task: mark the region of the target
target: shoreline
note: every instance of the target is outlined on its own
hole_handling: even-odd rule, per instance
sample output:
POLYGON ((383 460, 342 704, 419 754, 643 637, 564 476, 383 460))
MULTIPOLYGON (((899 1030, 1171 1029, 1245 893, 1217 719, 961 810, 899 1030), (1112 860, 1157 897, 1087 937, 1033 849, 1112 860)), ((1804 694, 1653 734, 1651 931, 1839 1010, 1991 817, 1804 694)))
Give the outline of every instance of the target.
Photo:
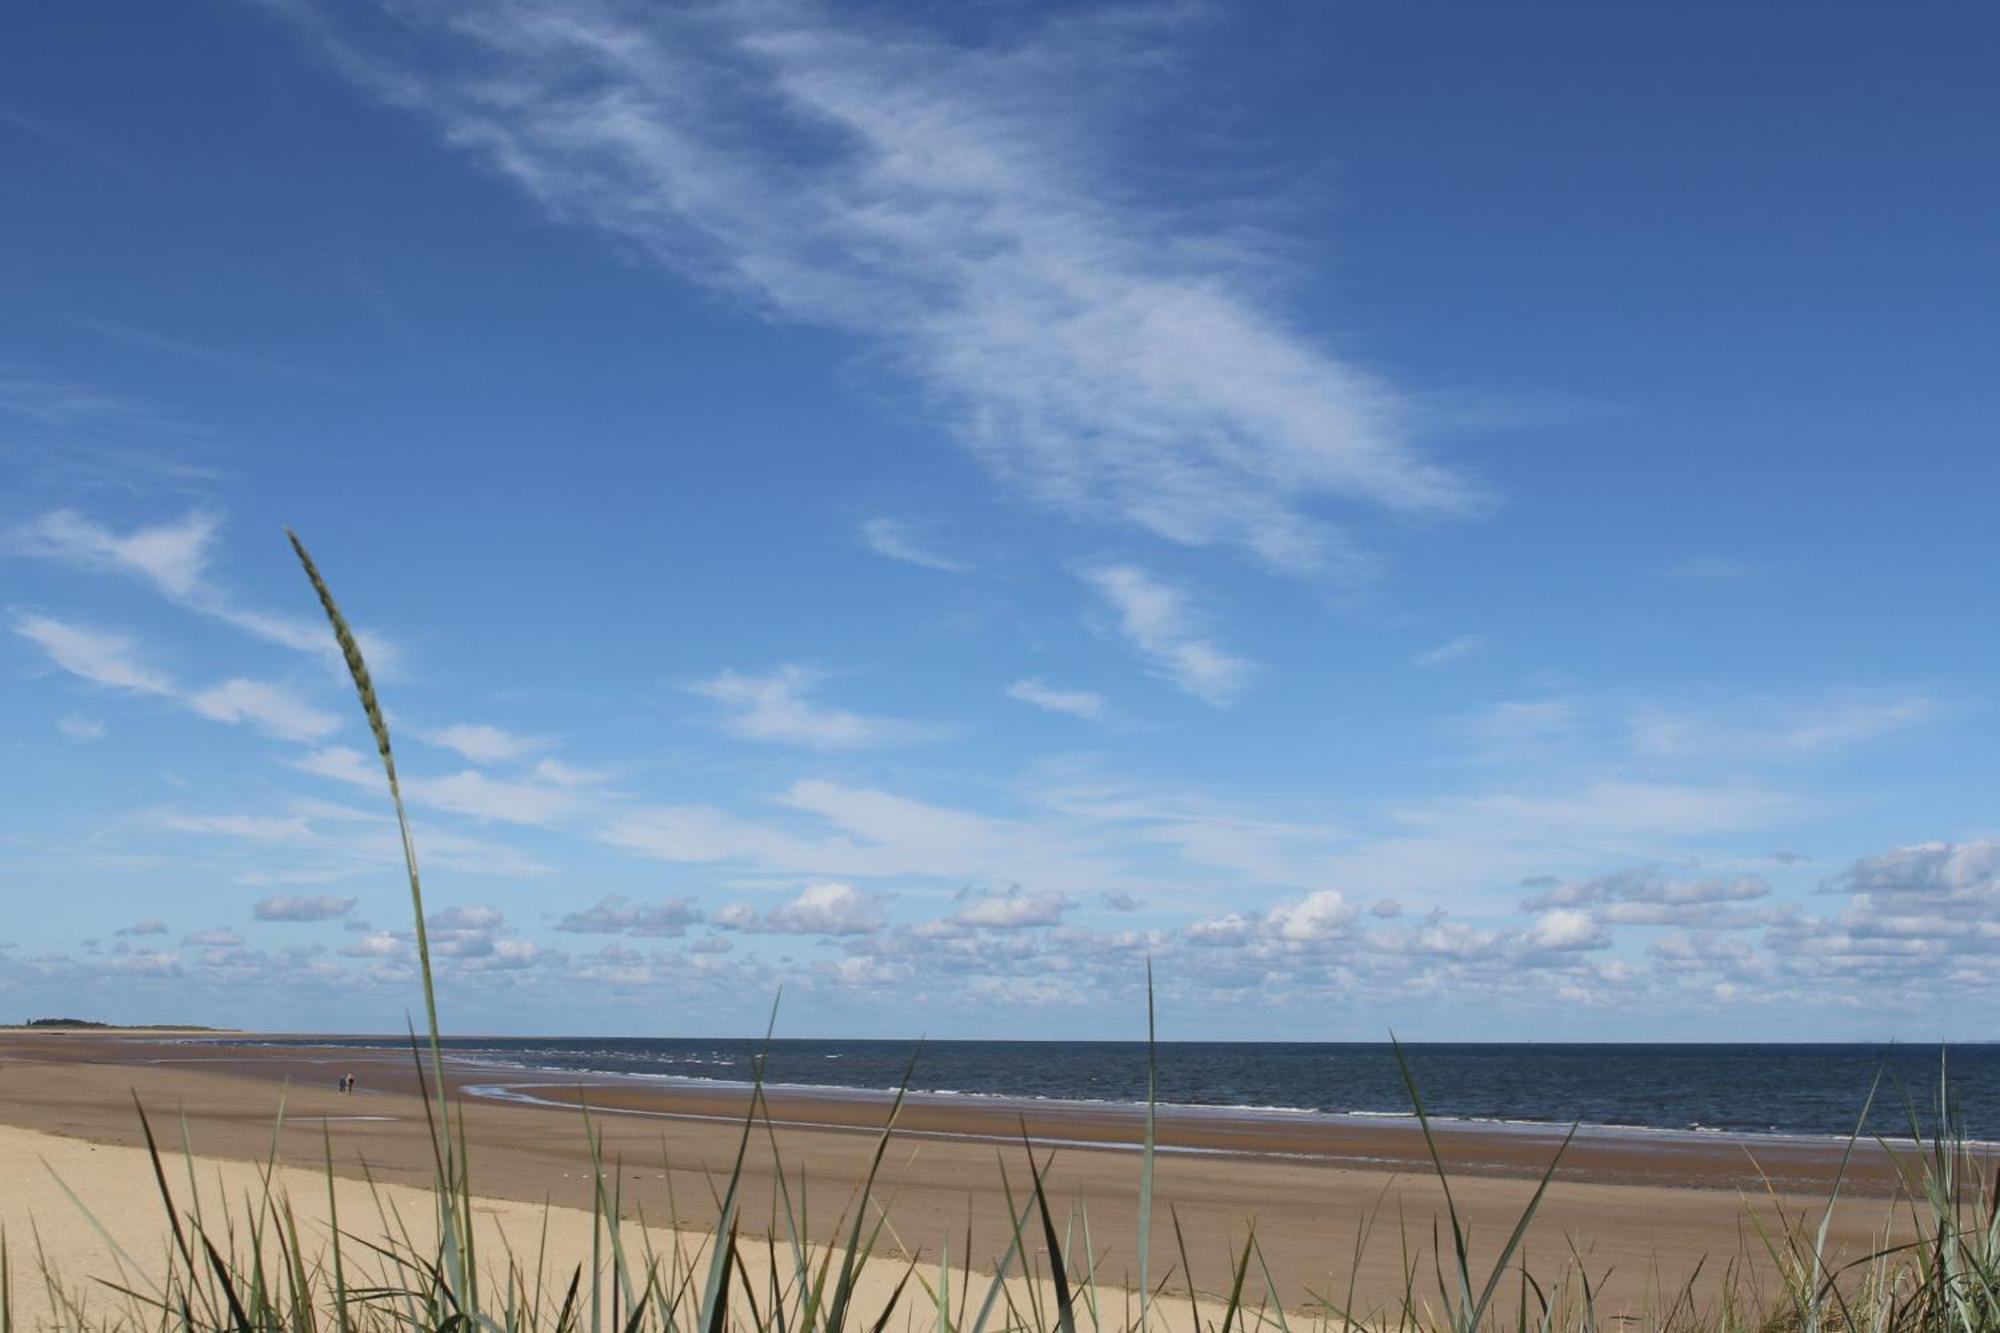
MULTIPOLYGON (((0 1123, 98 1145, 141 1145, 135 1100, 172 1144, 182 1129, 202 1157, 330 1165, 336 1174, 422 1188, 433 1172, 424 1105, 408 1052, 251 1046, 99 1035, 8 1041, 0 1034, 0 1123), (361 1078, 352 1096, 333 1090, 343 1072, 361 1078)), ((1165 1210, 1171 1205, 1195 1247, 1198 1279, 1212 1285, 1221 1249, 1254 1225, 1279 1294, 1296 1301, 1354 1263, 1363 1294, 1393 1293, 1403 1280, 1401 1244, 1426 1248, 1443 1201, 1421 1133, 1404 1123, 1302 1124, 1299 1117, 1189 1115, 1160 1113, 1153 1272, 1168 1272, 1178 1260, 1165 1210)), ((1813 1142, 1768 1145, 1753 1164, 1741 1147, 1700 1135, 1668 1142, 1580 1136, 1561 1160, 1528 1246, 1543 1272, 1572 1268, 1574 1240, 1593 1268, 1621 1272, 1605 1298, 1637 1308, 1650 1281, 1695 1279, 1706 1296, 1732 1266, 1760 1267, 1757 1227, 1822 1208, 1843 1146, 1813 1142)), ((451 1065, 446 1083, 461 1107, 480 1198, 587 1208, 595 1159, 619 1173, 635 1218, 696 1231, 713 1222, 710 1190, 729 1173, 742 1138, 748 1091, 515 1074, 451 1065), (496 1099, 487 1088, 502 1081, 534 1103, 496 1099)), ((1007 1109, 922 1098, 903 1108, 884 1162, 879 1194, 899 1236, 921 1255, 972 1227, 982 1254, 1008 1226, 1007 1192, 1025 1179, 1024 1131, 1061 1207, 1086 1206, 1095 1244, 1129 1267, 1135 1243, 1142 1109, 1037 1104, 1007 1109)), ((839 1216, 870 1167, 888 1106, 887 1097, 804 1095, 773 1091, 746 1164, 745 1229, 771 1226, 781 1174, 795 1192, 807 1172, 816 1231, 839 1216)), ((1546 1136, 1450 1124, 1436 1134, 1457 1204, 1484 1245, 1507 1235, 1556 1148, 1546 1136)), ((1849 1170, 1831 1245, 1857 1255, 1897 1222, 1895 1163, 1871 1145, 1849 1170)), ((64 1208, 59 1193, 44 1190, 43 1205, 64 1208)))
MULTIPOLYGON (((1566 1170, 1609 1183, 1669 1183, 1695 1188, 1748 1188, 1772 1180, 1799 1189, 1826 1183, 1852 1143, 1861 1168, 1848 1182, 1863 1193, 1885 1193, 1900 1183, 1892 1169, 1871 1170, 1869 1159, 1885 1156, 1880 1143, 1854 1135, 1492 1119, 1431 1114, 1429 1127, 1440 1143, 1467 1150, 1452 1168, 1482 1174, 1536 1176, 1567 1137, 1566 1170), (1641 1164, 1657 1158, 1659 1170, 1641 1164)), ((1163 1101, 1156 1106, 1160 1155, 1208 1155, 1398 1169, 1429 1165, 1416 1114, 1163 1101)), ((445 1049, 447 1077, 458 1094, 486 1103, 570 1110, 585 1102, 593 1112, 665 1120, 741 1123, 754 1085, 746 1080, 646 1072, 558 1068, 445 1049)), ((1019 1144, 1024 1121, 1036 1145, 1128 1152, 1141 1148, 1144 1102, 914 1089, 904 1095, 899 1133, 911 1137, 1019 1144)), ((778 1123, 801 1129, 873 1132, 897 1095, 894 1088, 776 1082, 762 1085, 766 1107, 778 1123)), ((310 1037, 170 1038, 169 1045, 230 1051, 283 1052, 327 1066, 342 1063, 380 1069, 399 1087, 408 1078, 408 1043, 315 1044, 310 1037)), ((1968 1139, 1968 1149, 2000 1154, 2000 1143, 1968 1139)), ((1891 1141, 1895 1151, 1912 1151, 1910 1143, 1891 1141)))
MULTIPOLYGON (((1740 1192, 1772 1189, 1808 1194, 1829 1189, 1849 1148, 1848 1138, 1581 1125, 1563 1153, 1557 1178, 1592 1183, 1740 1192)), ((1176 1104, 1157 1108, 1156 1150, 1161 1158, 1206 1158, 1380 1172, 1429 1172, 1429 1149, 1414 1115, 1302 1112, 1176 1104)), ((662 1125, 740 1127, 750 1106, 751 1083, 663 1075, 540 1069, 446 1053, 446 1077, 451 1094, 483 1108, 573 1116, 585 1108, 594 1116, 662 1125)), ((895 1132, 901 1139, 1007 1148, 1021 1145, 1132 1156, 1143 1144, 1144 1104, 918 1092, 905 1096, 895 1132)), ((259 1082, 330 1087, 342 1072, 361 1071, 363 1090, 412 1095, 418 1084, 408 1049, 171 1037, 82 1035, 83 1043, 117 1043, 111 1064, 245 1077, 259 1082)), ((1568 1125, 1433 1118, 1431 1131, 1453 1175, 1538 1178, 1571 1131, 1568 1125)), ((876 1135, 894 1100, 891 1092, 817 1085, 772 1085, 763 1089, 764 1112, 776 1127, 803 1134, 876 1135)), ((1890 1153, 1873 1140, 1855 1140, 1842 1189, 1866 1197, 1886 1197, 1903 1184, 1890 1153)))

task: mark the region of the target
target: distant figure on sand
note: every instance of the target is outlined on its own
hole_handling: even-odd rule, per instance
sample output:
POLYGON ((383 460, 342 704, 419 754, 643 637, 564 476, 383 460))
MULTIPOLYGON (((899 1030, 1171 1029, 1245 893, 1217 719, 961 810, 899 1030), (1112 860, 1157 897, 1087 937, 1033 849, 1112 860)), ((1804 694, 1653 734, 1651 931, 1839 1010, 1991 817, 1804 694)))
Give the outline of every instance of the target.
POLYGON ((338 1086, 339 1092, 343 1095, 347 1095, 353 1092, 355 1084, 355 1075, 348 1073, 341 1076, 338 1086))

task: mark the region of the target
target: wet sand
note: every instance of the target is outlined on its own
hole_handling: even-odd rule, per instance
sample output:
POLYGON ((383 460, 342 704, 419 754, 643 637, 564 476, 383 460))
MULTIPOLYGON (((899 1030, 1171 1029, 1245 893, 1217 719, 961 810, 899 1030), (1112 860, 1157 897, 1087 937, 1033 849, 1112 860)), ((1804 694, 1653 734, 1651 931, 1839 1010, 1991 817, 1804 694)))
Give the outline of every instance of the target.
MULTIPOLYGON (((121 1035, 0 1034, 0 1123, 102 1144, 140 1144, 135 1095, 166 1140, 179 1144, 182 1122, 197 1153, 258 1160, 270 1150, 280 1102, 279 1155, 296 1167, 322 1164, 329 1139, 336 1172, 422 1187, 432 1175, 425 1116, 409 1056, 326 1048, 225 1046, 121 1035), (351 1070, 361 1090, 341 1097, 333 1085, 351 1070)), ((1352 1270, 1363 1310, 1396 1298, 1414 1256, 1424 1289, 1434 1285, 1428 1246, 1443 1201, 1418 1130, 1404 1121, 1167 1110, 1162 1110, 1152 1271, 1185 1288, 1166 1206, 1178 1214, 1199 1289, 1224 1286, 1233 1265, 1228 1253, 1253 1224, 1279 1294, 1290 1308, 1344 1293, 1352 1270)), ((1526 1250, 1539 1276, 1567 1268, 1573 1244, 1614 1309, 1656 1306, 1699 1268, 1697 1299, 1714 1299, 1731 1264, 1770 1285, 1752 1215, 1771 1225, 1779 1208, 1816 1215, 1839 1164, 1839 1142, 1595 1131, 1581 1134, 1565 1153, 1526 1250)), ((748 1093, 741 1089, 453 1066, 447 1079, 464 1110, 476 1188, 491 1199, 586 1208, 592 1187, 582 1102, 623 1185, 624 1212, 656 1224, 700 1229, 716 1216, 712 1191, 735 1159, 748 1093)), ((1010 1235, 1003 1175, 1019 1194, 1027 1173, 1023 1131, 1050 1165, 1047 1182, 1058 1208, 1083 1203, 1104 1282, 1134 1275, 1141 1112, 1125 1108, 919 1096, 902 1110, 877 1189, 899 1245, 929 1260, 947 1234, 961 1254, 970 1221, 975 1256, 997 1257, 1010 1235)), ((770 1222, 780 1166, 795 1196, 802 1178, 816 1236, 827 1240, 869 1163, 889 1102, 883 1096, 784 1089, 768 1096, 772 1131, 757 1130, 745 1168, 746 1228, 759 1232, 770 1222)), ((1498 1248, 1561 1138, 1545 1128, 1443 1125, 1438 1136, 1459 1208, 1471 1220, 1475 1256, 1498 1248)), ((1893 1165, 1872 1146, 1858 1154, 1832 1232, 1836 1248, 1860 1254, 1892 1218, 1893 1165)))

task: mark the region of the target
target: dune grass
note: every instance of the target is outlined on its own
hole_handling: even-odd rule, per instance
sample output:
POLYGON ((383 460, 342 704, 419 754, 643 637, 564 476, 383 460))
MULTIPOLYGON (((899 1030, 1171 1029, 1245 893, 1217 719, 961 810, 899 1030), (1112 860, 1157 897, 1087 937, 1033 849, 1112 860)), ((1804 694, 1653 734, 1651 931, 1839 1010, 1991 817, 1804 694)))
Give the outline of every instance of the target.
POLYGON ((1023 1133, 1020 1167, 1002 1177, 1012 1228, 1002 1252, 977 1265, 969 1232, 955 1257, 948 1238, 930 1265, 904 1255, 875 1191, 904 1099, 899 1092, 885 1114, 868 1171, 827 1242, 816 1242, 804 1200, 777 1170, 776 1222, 762 1235, 745 1235, 740 1220, 744 1164, 754 1144, 778 1150, 758 1064, 730 1175, 716 1187, 713 1225, 692 1245, 656 1251, 647 1232, 628 1229, 621 1172, 606 1174, 596 1128, 585 1109, 578 1122, 595 1164, 589 1262, 554 1270, 544 1241, 535 1254, 481 1255, 463 1118, 448 1092, 416 846, 403 806, 390 733, 359 644, 302 541, 287 534, 330 623, 380 753, 405 856, 427 1027, 410 1038, 434 1155, 428 1219, 414 1225, 372 1184, 375 1214, 360 1225, 339 1215, 329 1140, 325 1168, 327 1224, 318 1235, 302 1229, 278 1175, 276 1130, 259 1191, 235 1202, 203 1201, 190 1143, 164 1150, 135 1101, 170 1242, 164 1277, 150 1278, 100 1225, 116 1267, 84 1289, 68 1285, 36 1242, 23 1265, 17 1240, 0 1233, 0 1333, 33 1328, 175 1333, 373 1333, 425 1329, 459 1333, 881 1333, 1133 1333, 1164 1325, 1162 1301, 1174 1302, 1174 1326, 1197 1333, 1355 1333, 1364 1328, 1429 1333, 1610 1333, 1611 1324, 1677 1333, 2000 1333, 2000 1202, 1991 1160, 1963 1135, 1942 1075, 1928 1135, 1911 1103, 1908 1139, 1892 1146, 1909 1238, 1840 1264, 1828 1256, 1827 1237, 1841 1187, 1832 1188, 1816 1224, 1791 1216, 1758 1234, 1779 1291, 1771 1298, 1734 1263, 1717 1298, 1695 1300, 1695 1278, 1651 1284, 1658 1294, 1643 1311, 1600 1311, 1599 1288, 1579 1253, 1557 1273, 1532 1273, 1518 1256, 1563 1155, 1556 1151, 1495 1258, 1477 1264, 1421 1094, 1405 1062, 1402 1071, 1446 1206, 1428 1228, 1401 1228, 1404 1281, 1394 1298, 1362 1308, 1353 1277, 1377 1219, 1371 1212, 1357 1234, 1345 1291, 1276 1292, 1253 1231, 1212 1287, 1196 1281, 1178 1218, 1167 1208, 1179 1260, 1157 1278, 1152 1271, 1157 1067, 1151 972, 1148 968, 1149 1094, 1139 1161, 1136 1290, 1114 1294, 1100 1279, 1086 1208, 1056 1213, 1046 1185, 1047 1162, 1023 1133), (1244 1296, 1253 1277, 1266 1293, 1253 1304, 1244 1296), (893 1283, 862 1280, 894 1264, 893 1283))

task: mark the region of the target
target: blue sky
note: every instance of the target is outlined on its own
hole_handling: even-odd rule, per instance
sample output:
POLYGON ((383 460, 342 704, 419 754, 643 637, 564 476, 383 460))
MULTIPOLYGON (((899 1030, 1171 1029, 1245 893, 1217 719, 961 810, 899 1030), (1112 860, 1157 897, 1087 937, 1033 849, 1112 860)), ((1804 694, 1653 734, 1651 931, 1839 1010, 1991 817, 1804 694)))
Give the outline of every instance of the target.
POLYGON ((1275 5, 549 4, 285 3, 35 7, 7 16, 0 52, 0 558, 0 887, 0 1011, 309 1028, 397 1029, 416 998, 394 840, 365 732, 282 536, 294 524, 367 634, 404 761, 457 1030, 747 1032, 782 981, 795 1035, 1117 1036, 1139 1031, 1150 954, 1170 1035, 1322 1038, 1987 1037, 2000 902, 1991 598, 1999 188, 1988 162, 2000 27, 1985 13, 1716 7, 1275 5))

